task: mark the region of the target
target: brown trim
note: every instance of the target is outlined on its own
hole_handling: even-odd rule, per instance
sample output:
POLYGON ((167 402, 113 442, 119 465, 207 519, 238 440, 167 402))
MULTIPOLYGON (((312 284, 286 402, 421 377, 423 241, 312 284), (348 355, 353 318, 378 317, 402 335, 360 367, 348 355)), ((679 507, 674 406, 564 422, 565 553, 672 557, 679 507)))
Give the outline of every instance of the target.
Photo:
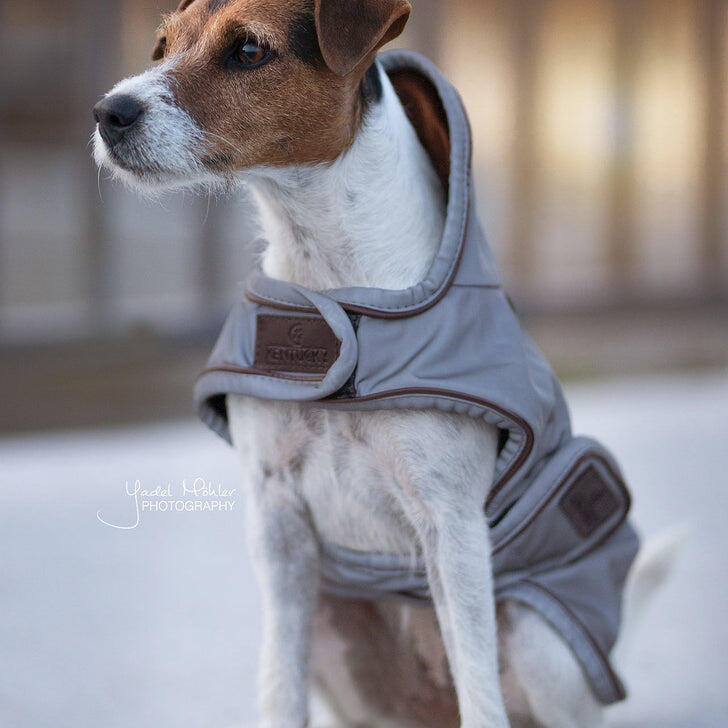
POLYGON ((517 458, 507 472, 492 487, 485 505, 486 509, 506 484, 520 468, 529 456, 533 447, 534 439, 533 431, 530 425, 520 417, 496 404, 468 394, 436 388, 404 388, 365 396, 332 400, 328 399, 322 401, 335 404, 346 404, 376 401, 393 397, 419 395, 445 397, 481 405, 498 413, 510 420, 523 430, 526 437, 526 442, 517 458))
POLYGON ((221 365, 204 369, 198 376, 198 381, 205 375, 216 373, 227 373, 269 377, 277 379, 304 382, 317 383, 323 381, 324 376, 310 376, 280 373, 265 371, 260 369, 247 367, 241 367, 233 365, 221 365))
MULTIPOLYGON (((372 318, 392 320, 409 318, 427 311, 440 302, 450 289, 456 277, 465 248, 465 239, 468 234, 470 222, 470 212, 468 206, 462 244, 461 244, 455 264, 450 275, 436 296, 418 308, 395 312, 382 310, 339 301, 336 301, 345 312, 365 315, 372 318)), ((300 306, 293 304, 288 304, 269 300, 246 289, 245 295, 251 302, 279 310, 301 313, 308 313, 317 312, 315 307, 300 306)))
POLYGON ((612 668, 609 658, 604 652, 585 625, 567 604, 547 588, 536 582, 526 578, 523 583, 535 588, 548 596, 554 602, 562 608, 565 612, 581 630, 591 645, 595 653, 601 661, 617 695, 619 700, 623 700, 628 696, 621 681, 612 668))
POLYGON ((506 540, 493 550, 494 555, 498 553, 508 546, 525 532, 555 498, 560 495, 564 485, 574 476, 585 462, 597 460, 607 469, 622 492, 626 503, 626 507, 622 516, 612 529, 593 544, 581 556, 591 553, 615 532, 625 521, 631 507, 631 497, 624 481, 604 456, 595 451, 589 451, 581 456, 553 490, 550 495, 516 532, 510 535, 506 540))
POLYGON ((259 305, 264 305, 278 310, 302 313, 316 313, 317 309, 312 306, 301 306, 277 302, 272 302, 246 289, 245 296, 248 300, 259 305))
MULTIPOLYGON (((394 397, 415 395, 447 397, 480 405, 492 410, 513 422, 522 429, 526 437, 526 441, 520 453, 510 468, 492 487, 485 505, 486 510, 497 495, 520 468, 530 455, 534 442, 534 436, 532 428, 525 420, 500 406, 483 399, 462 393, 440 389, 430 388, 406 388, 358 397, 335 399, 327 398, 317 401, 328 404, 352 404, 375 401, 394 397)), ((207 374, 220 373, 246 374, 271 377, 286 380, 302 381, 315 383, 323 380, 311 377, 291 376, 267 372, 252 368, 239 367, 232 365, 222 365, 204 369, 199 376, 198 380, 207 374)))

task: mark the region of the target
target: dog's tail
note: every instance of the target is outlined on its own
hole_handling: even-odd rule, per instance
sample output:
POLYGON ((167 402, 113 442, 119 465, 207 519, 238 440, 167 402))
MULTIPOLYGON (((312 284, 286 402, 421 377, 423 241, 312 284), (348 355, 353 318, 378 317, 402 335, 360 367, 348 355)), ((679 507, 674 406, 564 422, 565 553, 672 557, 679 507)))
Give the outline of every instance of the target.
POLYGON ((628 658, 632 649, 637 643, 637 633, 644 620, 644 616, 656 595, 667 581, 675 569, 677 560, 691 529, 684 524, 665 531, 646 542, 640 551, 632 567, 627 580, 624 597, 622 626, 619 639, 613 650, 614 663, 621 667, 628 658))

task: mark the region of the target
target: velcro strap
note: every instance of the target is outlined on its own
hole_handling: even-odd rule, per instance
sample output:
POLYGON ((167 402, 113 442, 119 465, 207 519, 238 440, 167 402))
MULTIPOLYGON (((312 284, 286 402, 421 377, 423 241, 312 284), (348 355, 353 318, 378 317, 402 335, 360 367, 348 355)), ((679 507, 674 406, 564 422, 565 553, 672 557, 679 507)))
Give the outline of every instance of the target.
POLYGON ((630 497, 616 464, 609 453, 597 443, 586 438, 574 438, 555 453, 538 473, 522 496, 492 529, 494 568, 500 574, 541 569, 550 564, 571 562, 597 546, 621 525, 630 508, 630 497))

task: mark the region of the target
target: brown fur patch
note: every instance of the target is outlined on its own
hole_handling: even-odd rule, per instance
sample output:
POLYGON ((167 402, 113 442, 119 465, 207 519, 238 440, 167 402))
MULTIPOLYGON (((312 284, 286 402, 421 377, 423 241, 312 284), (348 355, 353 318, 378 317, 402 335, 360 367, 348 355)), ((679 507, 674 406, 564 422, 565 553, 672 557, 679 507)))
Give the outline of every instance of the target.
MULTIPOLYGON (((208 149, 204 160, 212 171, 225 172, 261 165, 285 166, 333 161, 351 145, 362 118, 361 82, 364 71, 343 78, 334 73, 324 64, 301 58, 300 48, 292 46, 291 26, 308 28, 315 33, 311 0, 229 0, 223 3, 198 0, 166 19, 161 33, 166 39, 165 57, 176 57, 176 64, 170 72, 176 101, 196 122, 206 134, 208 149), (247 37, 267 43, 275 54, 272 61, 256 69, 231 68, 226 62, 236 43, 247 37), (301 23, 308 16, 310 23, 301 23)), ((299 35, 294 41, 299 47, 302 40, 299 35)), ((312 47, 318 42, 311 38, 312 47)))
POLYGON ((331 641, 344 645, 343 664, 326 662, 326 656, 313 662, 316 676, 334 696, 338 693, 337 684, 342 679, 341 670, 347 671, 347 683, 353 683, 362 700, 382 717, 399 720, 425 728, 455 728, 460 725, 457 700, 447 666, 445 654, 434 610, 427 606, 406 607, 409 613, 403 621, 402 606, 395 603, 377 603, 322 596, 317 617, 315 638, 323 644, 322 651, 331 653, 331 641))

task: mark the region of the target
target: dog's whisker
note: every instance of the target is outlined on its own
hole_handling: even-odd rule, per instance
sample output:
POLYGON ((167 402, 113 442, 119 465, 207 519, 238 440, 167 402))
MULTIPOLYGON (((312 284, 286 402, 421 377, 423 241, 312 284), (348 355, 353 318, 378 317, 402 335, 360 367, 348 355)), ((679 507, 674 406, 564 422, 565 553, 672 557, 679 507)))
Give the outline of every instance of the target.
POLYGON ((217 139, 227 144, 234 150, 244 157, 244 152, 239 147, 229 140, 222 136, 206 130, 203 130, 203 133, 207 136, 217 139))
POLYGON ((207 201, 206 212, 203 220, 202 223, 203 227, 206 224, 209 217, 211 204, 211 194, 208 190, 207 197, 207 201))
POLYGON ((101 179, 102 167, 100 166, 98 167, 97 180, 97 186, 98 190, 99 198, 102 204, 104 203, 104 202, 101 185, 101 179))

